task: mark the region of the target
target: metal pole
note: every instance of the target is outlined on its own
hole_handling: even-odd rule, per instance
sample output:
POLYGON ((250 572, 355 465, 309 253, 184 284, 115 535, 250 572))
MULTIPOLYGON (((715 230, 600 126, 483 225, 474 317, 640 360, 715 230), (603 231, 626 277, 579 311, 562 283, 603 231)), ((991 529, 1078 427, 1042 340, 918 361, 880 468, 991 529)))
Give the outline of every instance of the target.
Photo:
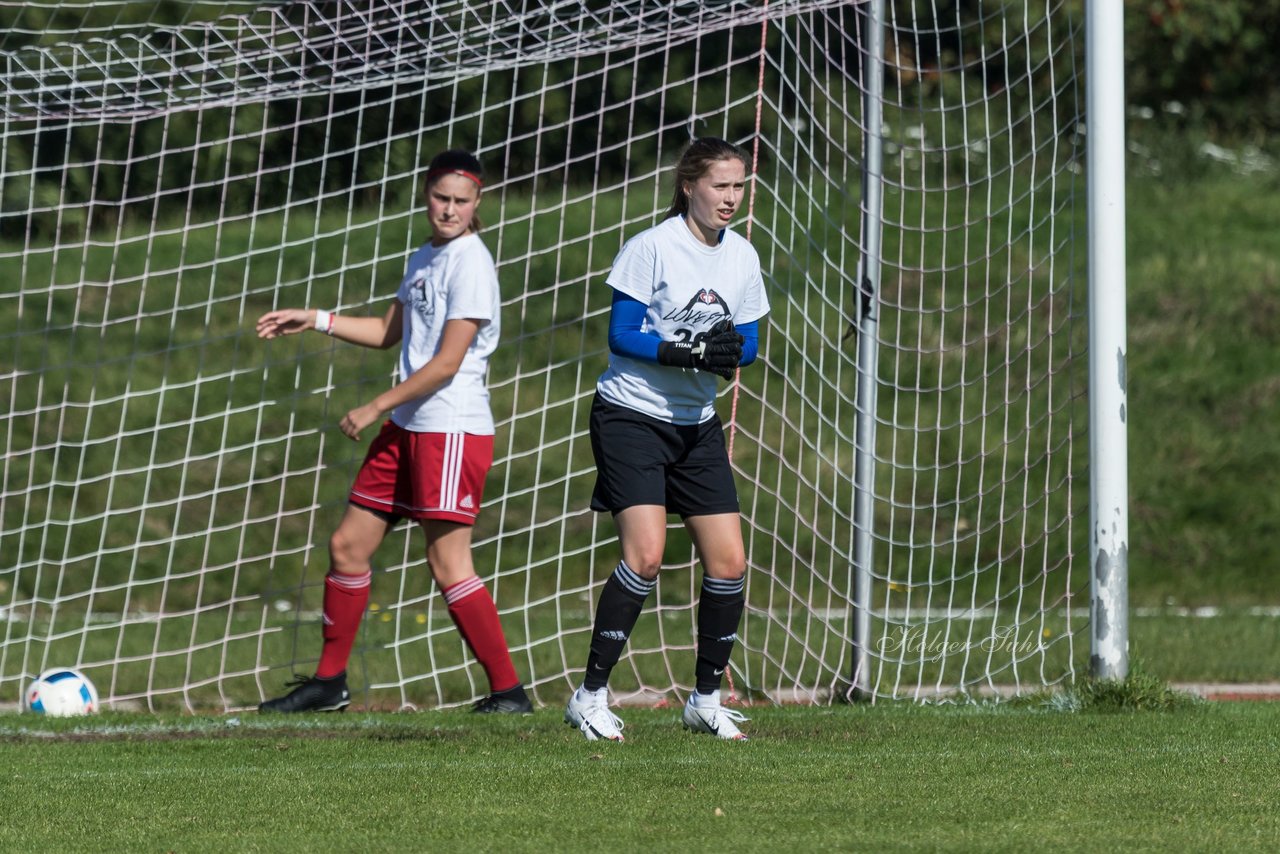
POLYGON ((1086 122, 1088 169, 1088 257, 1091 547, 1091 673, 1098 679, 1124 679, 1128 672, 1128 544, 1125 215, 1123 28, 1123 4, 1114 0, 1088 0, 1086 7, 1086 122))
POLYGON ((871 620, 870 616, 873 545, 876 408, 878 381, 878 315, 876 298, 880 288, 880 256, 882 201, 882 109, 884 77, 884 0, 872 0, 862 6, 862 41, 865 46, 862 63, 863 105, 863 146, 861 252, 857 302, 859 308, 855 447, 854 574, 852 613, 852 653, 851 698, 871 697, 871 620))

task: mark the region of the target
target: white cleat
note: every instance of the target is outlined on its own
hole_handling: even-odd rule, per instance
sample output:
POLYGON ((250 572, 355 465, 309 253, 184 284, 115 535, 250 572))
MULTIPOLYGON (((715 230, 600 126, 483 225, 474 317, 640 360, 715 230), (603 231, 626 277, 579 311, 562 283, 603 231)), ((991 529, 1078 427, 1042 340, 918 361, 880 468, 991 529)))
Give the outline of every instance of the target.
POLYGON ((739 730, 735 723, 749 720, 742 712, 725 708, 719 703, 719 691, 704 697, 702 704, 696 702, 697 694, 691 695, 684 708, 682 719, 685 728, 691 731, 711 734, 726 740, 748 740, 747 736, 739 730))
POLYGON ((623 722, 608 707, 607 687, 593 692, 580 688, 569 698, 564 717, 566 723, 576 728, 590 741, 601 739, 619 742, 625 741, 622 734, 623 722))

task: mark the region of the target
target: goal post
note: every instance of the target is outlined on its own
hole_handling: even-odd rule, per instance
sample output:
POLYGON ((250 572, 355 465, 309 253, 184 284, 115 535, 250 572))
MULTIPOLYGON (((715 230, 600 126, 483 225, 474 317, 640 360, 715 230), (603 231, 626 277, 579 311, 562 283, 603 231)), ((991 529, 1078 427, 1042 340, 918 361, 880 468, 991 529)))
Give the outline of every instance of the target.
MULTIPOLYGON (((0 421, 0 704, 47 666, 73 666, 90 676, 108 708, 247 709, 317 662, 327 543, 364 450, 335 429, 340 416, 394 381, 395 358, 314 335, 259 342, 253 319, 270 308, 305 305, 352 314, 385 313, 410 253, 427 237, 419 192, 428 159, 444 146, 474 149, 489 172, 480 213, 502 288, 502 338, 488 377, 498 434, 473 556, 497 603, 518 671, 541 703, 559 703, 581 675, 596 596, 618 560, 612 521, 587 509, 594 478, 586 415, 607 356, 608 268, 624 241, 663 216, 676 157, 693 136, 723 136, 757 155, 741 229, 759 252, 773 309, 761 328, 761 357, 721 394, 748 555, 747 608, 729 673, 737 700, 823 703, 850 696, 911 700, 1052 689, 1090 672, 1090 591, 1107 604, 1108 642, 1121 649, 1122 572, 1091 589, 1092 545, 1114 554, 1128 534, 1090 520, 1098 502, 1123 503, 1123 483, 1097 498, 1098 424, 1097 347, 1123 341, 1092 326, 1103 296, 1085 270, 1085 147, 1099 140, 1083 115, 1085 27, 1078 2, 931 3, 926 0, 734 0, 717 4, 460 0, 443 2, 0 3, 4 125, 0 148, 0 392, 9 404, 0 421)), ((486 691, 431 582, 420 532, 401 524, 377 552, 370 603, 351 662, 352 693, 371 708, 462 706, 486 691)), ((692 689, 699 570, 691 542, 672 518, 665 570, 611 685, 622 702, 663 703, 692 689)))
POLYGON ((872 643, 873 619, 872 599, 875 535, 876 424, 880 383, 879 364, 879 315, 875 308, 880 303, 882 266, 881 262, 884 176, 885 18, 884 0, 871 0, 863 5, 859 41, 863 46, 861 69, 862 107, 861 226, 856 284, 861 289, 855 321, 857 332, 857 381, 855 426, 853 587, 851 593, 852 658, 848 694, 851 699, 874 697, 872 674, 874 651, 872 643))
POLYGON ((1087 10, 1088 40, 1088 179, 1088 262, 1090 342, 1090 481, 1091 675, 1101 679, 1124 679, 1128 673, 1128 545, 1126 312, 1125 191, 1123 5, 1090 0, 1087 10))

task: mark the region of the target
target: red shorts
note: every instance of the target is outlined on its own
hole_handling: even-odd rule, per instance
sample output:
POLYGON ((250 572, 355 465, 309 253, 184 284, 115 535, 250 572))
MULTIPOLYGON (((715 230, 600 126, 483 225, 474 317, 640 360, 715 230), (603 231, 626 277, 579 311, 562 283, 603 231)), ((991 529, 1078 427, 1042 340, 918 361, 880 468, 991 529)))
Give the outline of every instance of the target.
POLYGON ((349 498, 351 503, 391 516, 417 520, 438 519, 471 525, 475 523, 480 506, 487 473, 492 464, 494 436, 463 433, 419 433, 406 430, 388 420, 372 443, 354 482, 349 498))

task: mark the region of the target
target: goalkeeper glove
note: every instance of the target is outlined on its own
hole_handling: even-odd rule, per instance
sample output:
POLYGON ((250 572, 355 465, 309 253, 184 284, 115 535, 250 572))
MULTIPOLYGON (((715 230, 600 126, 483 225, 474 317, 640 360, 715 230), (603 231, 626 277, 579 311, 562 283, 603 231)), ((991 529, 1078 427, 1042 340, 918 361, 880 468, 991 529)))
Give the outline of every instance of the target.
POLYGON ((736 369, 742 358, 744 337, 736 331, 732 321, 726 318, 714 324, 702 340, 704 346, 703 361, 705 368, 728 380, 732 380, 736 369))
POLYGON ((658 350, 658 363, 668 366, 709 371, 729 380, 733 379, 735 370, 742 357, 743 337, 735 331, 732 321, 726 318, 716 323, 712 328, 692 342, 660 342, 658 350))

